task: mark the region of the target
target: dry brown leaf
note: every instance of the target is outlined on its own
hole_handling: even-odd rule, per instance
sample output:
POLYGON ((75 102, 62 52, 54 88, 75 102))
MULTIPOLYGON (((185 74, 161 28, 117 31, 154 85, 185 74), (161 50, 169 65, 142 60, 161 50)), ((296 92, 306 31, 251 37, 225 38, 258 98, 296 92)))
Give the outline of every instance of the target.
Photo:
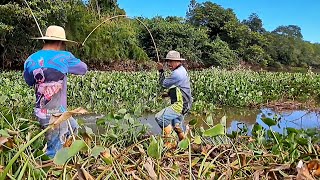
POLYGON ((258 170, 254 172, 253 175, 253 180, 260 180, 260 175, 262 175, 264 171, 262 170, 258 170))
POLYGON ((84 109, 80 107, 80 108, 75 109, 73 110, 58 114, 52 115, 50 120, 50 124, 54 124, 55 128, 57 126, 64 121, 68 120, 71 117, 76 114, 84 114, 89 112, 84 109))
POLYGON ((4 170, 4 166, 1 166, 0 164, 0 172, 1 174, 4 170))
POLYGON ((142 180, 142 179, 138 177, 135 173, 137 171, 132 171, 128 173, 130 174, 128 175, 132 175, 133 179, 138 180, 142 180))
POLYGON ((300 160, 297 166, 297 172, 298 172, 297 176, 297 180, 314 180, 314 179, 309 172, 309 171, 306 165, 303 165, 303 162, 300 160))
POLYGON ((157 180, 157 175, 154 170, 154 165, 150 157, 148 157, 144 165, 143 166, 147 171, 149 175, 151 178, 151 179, 156 180, 157 180))
POLYGON ((281 170, 290 169, 290 167, 291 169, 290 164, 285 164, 281 165, 277 165, 273 167, 269 170, 270 172, 273 171, 277 171, 281 170))
POLYGON ((140 144, 136 146, 141 154, 146 154, 144 148, 143 150, 142 144, 140 144))
POLYGON ((116 157, 120 154, 116 148, 112 147, 111 150, 111 154, 115 157, 116 157))
POLYGON ((9 129, 6 129, 6 131, 7 131, 9 135, 14 136, 14 135, 18 135, 20 133, 17 131, 13 131, 9 129))
POLYGON ((8 142, 8 138, 6 137, 0 137, 0 146, 1 146, 7 142, 8 142))
POLYGON ((70 147, 73 141, 73 137, 71 137, 67 139, 63 146, 64 147, 70 147))
POLYGON ((94 180, 94 178, 83 168, 81 168, 81 170, 84 175, 86 180, 94 180))

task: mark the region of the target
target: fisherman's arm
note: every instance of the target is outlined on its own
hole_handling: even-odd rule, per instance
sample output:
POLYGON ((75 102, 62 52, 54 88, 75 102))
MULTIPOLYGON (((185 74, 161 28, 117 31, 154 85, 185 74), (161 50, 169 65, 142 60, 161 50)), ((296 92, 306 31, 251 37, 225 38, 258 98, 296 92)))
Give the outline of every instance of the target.
POLYGON ((23 76, 26 83, 30 86, 34 86, 35 82, 35 81, 32 71, 31 74, 28 70, 29 66, 29 61, 27 60, 24 65, 24 69, 23 76))
POLYGON ((163 65, 160 63, 158 63, 158 68, 157 66, 159 73, 159 82, 162 87, 167 88, 167 89, 176 84, 179 82, 179 77, 174 70, 171 75, 169 75, 171 76, 166 78, 164 72, 163 65))
POLYGON ((68 62, 68 73, 79 75, 84 75, 87 71, 87 65, 79 59, 75 58, 70 52, 71 55, 69 59, 67 60, 68 62))

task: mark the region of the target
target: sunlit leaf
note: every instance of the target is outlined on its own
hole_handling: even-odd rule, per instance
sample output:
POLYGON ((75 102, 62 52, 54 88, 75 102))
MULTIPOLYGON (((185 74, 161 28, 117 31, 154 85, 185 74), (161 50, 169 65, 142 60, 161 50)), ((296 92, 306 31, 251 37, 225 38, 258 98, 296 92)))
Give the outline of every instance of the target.
POLYGON ((110 150, 107 148, 106 150, 100 153, 101 156, 103 160, 107 165, 111 165, 113 161, 113 159, 110 153, 110 150))
POLYGON ((63 148, 59 150, 56 154, 54 158, 54 163, 58 165, 64 165, 66 162, 70 157, 69 152, 69 148, 63 148))
POLYGON ((131 119, 131 116, 128 112, 124 117, 125 120, 127 120, 131 119))
POLYGON ((82 140, 75 140, 70 147, 60 149, 56 154, 54 158, 54 163, 58 165, 62 165, 66 163, 68 159, 76 155, 82 148, 86 147, 85 142, 82 140))
POLYGON ((213 118, 211 113, 206 119, 207 124, 211 126, 213 125, 213 118))
POLYGON ((213 127, 207 130, 202 134, 205 136, 214 137, 214 136, 226 134, 224 132, 224 126, 222 124, 218 124, 213 127))
POLYGON ((160 159, 161 155, 161 151, 159 143, 155 138, 153 135, 151 138, 150 144, 147 150, 147 154, 151 157, 155 158, 156 159, 160 159))
POLYGON ((194 143, 199 144, 201 144, 202 140, 201 142, 201 137, 200 136, 196 136, 194 140, 194 143))
POLYGON ((0 135, 3 137, 10 137, 9 132, 8 134, 7 130, 1 129, 0 131, 0 135))
POLYGON ((121 109, 117 112, 121 114, 126 114, 127 112, 127 110, 125 109, 121 109))
POLYGON ((92 156, 96 158, 98 157, 100 153, 104 151, 104 147, 100 146, 95 146, 92 150, 92 156))
POLYGON ((198 164, 198 163, 200 159, 201 158, 197 157, 193 159, 191 165, 192 167, 198 164))
POLYGON ((222 124, 225 128, 227 123, 226 120, 226 116, 223 116, 220 121, 221 125, 222 124))
POLYGON ((189 140, 190 139, 187 138, 183 139, 183 140, 179 142, 178 147, 183 150, 186 150, 189 146, 189 140))

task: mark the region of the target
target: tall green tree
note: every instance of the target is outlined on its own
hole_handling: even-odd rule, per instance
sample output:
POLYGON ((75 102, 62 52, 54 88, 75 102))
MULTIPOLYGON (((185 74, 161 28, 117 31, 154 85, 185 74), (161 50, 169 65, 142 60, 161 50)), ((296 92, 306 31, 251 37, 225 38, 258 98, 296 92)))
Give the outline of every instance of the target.
POLYGON ((208 28, 208 34, 211 39, 215 39, 215 37, 219 36, 223 40, 226 33, 223 29, 223 28, 227 23, 231 22, 238 21, 238 20, 235 14, 232 9, 225 9, 219 5, 208 1, 206 2, 199 4, 197 4, 194 8, 189 11, 187 21, 193 25, 198 26, 200 26, 208 28))
POLYGON ((262 33, 266 32, 267 31, 263 28, 263 24, 262 21, 256 13, 252 13, 247 20, 243 20, 242 23, 246 25, 250 28, 250 30, 255 32, 262 33))
POLYGON ((289 25, 287 26, 280 26, 276 28, 276 29, 272 31, 272 33, 280 35, 282 35, 295 38, 302 39, 303 37, 301 32, 301 28, 299 26, 295 25, 289 25))
MULTIPOLYGON (((156 43, 159 52, 161 57, 165 57, 166 53, 170 50, 176 50, 181 52, 183 56, 191 61, 201 61, 202 47, 205 43, 209 41, 206 29, 197 28, 183 21, 183 19, 175 17, 170 17, 164 18, 160 17, 156 17, 149 20, 148 18, 144 20, 146 24, 150 30, 156 43)), ((156 58, 156 52, 150 36, 148 32, 142 27, 140 38, 144 48, 150 57, 156 58)))

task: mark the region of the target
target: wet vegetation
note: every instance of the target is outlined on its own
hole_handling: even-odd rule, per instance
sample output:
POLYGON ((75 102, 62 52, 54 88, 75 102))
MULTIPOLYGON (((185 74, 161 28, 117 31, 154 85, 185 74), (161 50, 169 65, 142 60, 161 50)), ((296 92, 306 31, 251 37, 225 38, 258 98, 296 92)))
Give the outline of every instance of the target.
MULTIPOLYGON (((157 88, 157 72, 91 72, 83 77, 70 76, 68 84, 69 90, 69 105, 83 107, 92 112, 98 112, 106 115, 95 122, 98 128, 95 132, 85 124, 81 117, 77 119, 82 127, 79 135, 67 141, 64 148, 50 161, 44 153, 45 149, 44 136, 41 136, 39 124, 32 116, 33 90, 25 85, 19 72, 6 72, 1 75, 1 122, 0 134, 1 159, 0 170, 6 172, 8 178, 13 179, 25 178, 34 179, 58 178, 67 179, 73 178, 96 179, 124 179, 128 178, 175 179, 181 178, 202 179, 234 179, 247 177, 260 179, 275 178, 294 178, 298 176, 315 176, 319 175, 317 170, 319 154, 319 131, 315 129, 299 130, 284 126, 283 133, 275 132, 272 128, 278 124, 279 120, 276 116, 272 119, 266 117, 262 118, 264 125, 257 124, 250 126, 239 124, 237 130, 226 133, 226 117, 222 117, 221 122, 216 125, 209 114, 204 122, 194 119, 188 122, 191 127, 188 138, 175 144, 177 138, 175 134, 169 139, 150 134, 148 126, 142 124, 136 119, 146 112, 159 110, 169 102, 160 99, 161 89, 157 88), (300 160, 304 163, 300 168, 296 168, 300 160), (16 159, 12 160, 15 155, 16 159)), ((240 70, 230 71, 211 69, 212 70, 190 72, 195 96, 192 114, 214 113, 214 109, 223 105, 246 106, 258 105, 265 102, 269 99, 276 100, 282 99, 301 100, 306 100, 318 97, 319 76, 313 73, 301 74, 258 72, 240 70)))
MULTIPOLYGON (((111 71, 107 72, 91 71, 84 77, 69 76, 68 87, 68 102, 70 109, 77 109, 62 115, 46 129, 42 130, 33 115, 34 91, 23 82, 21 71, 8 71, 14 69, 22 70, 24 60, 41 46, 41 42, 30 41, 30 37, 38 37, 40 33, 32 16, 24 1, 5 1, 0 2, 0 179, 174 179, 314 179, 320 177, 320 136, 319 129, 295 129, 285 126, 281 132, 273 131, 276 126, 280 127, 278 117, 263 116, 259 122, 251 126, 239 122, 235 131, 227 131, 226 122, 230 120, 224 115, 219 123, 214 123, 213 118, 216 109, 224 106, 256 108, 265 105, 283 109, 283 105, 304 107, 317 106, 320 93, 320 75, 307 70, 308 66, 318 68, 320 61, 320 45, 303 40, 300 27, 293 25, 280 26, 270 33, 263 28, 262 21, 257 14, 250 15, 248 19, 240 22, 233 11, 210 2, 199 3, 191 0, 186 18, 174 17, 156 17, 151 19, 138 17, 120 18, 109 21, 95 31, 82 46, 68 45, 68 49, 85 61, 93 69, 109 69, 115 63, 115 70, 149 70, 137 72, 123 72, 111 71), (197 115, 201 114, 205 116, 205 122, 196 118, 189 121, 190 130, 186 139, 178 142, 175 134, 168 138, 152 134, 148 126, 141 124, 138 119, 146 112, 155 113, 170 103, 160 97, 163 90, 159 89, 157 72, 151 70, 154 65, 153 60, 157 59, 156 50, 163 56, 171 49, 179 50, 188 61, 189 68, 220 67, 190 72, 194 101, 191 113, 197 115), (71 136, 52 160, 45 155, 46 148, 44 134, 47 130, 68 119, 71 115, 76 117, 81 127, 79 134, 71 136), (97 130, 91 129, 79 115, 88 112, 106 115, 96 121, 97 130), (305 73, 272 72, 244 70, 242 65, 258 68, 283 70, 287 68, 294 68, 305 73), (147 29, 138 21, 143 22, 149 29, 157 45, 157 50, 147 29)), ((41 31, 51 24, 60 25, 66 27, 68 38, 82 43, 92 29, 107 18, 126 13, 117 6, 117 0, 109 1, 51 1, 29 0, 29 4, 38 21, 41 31)))

